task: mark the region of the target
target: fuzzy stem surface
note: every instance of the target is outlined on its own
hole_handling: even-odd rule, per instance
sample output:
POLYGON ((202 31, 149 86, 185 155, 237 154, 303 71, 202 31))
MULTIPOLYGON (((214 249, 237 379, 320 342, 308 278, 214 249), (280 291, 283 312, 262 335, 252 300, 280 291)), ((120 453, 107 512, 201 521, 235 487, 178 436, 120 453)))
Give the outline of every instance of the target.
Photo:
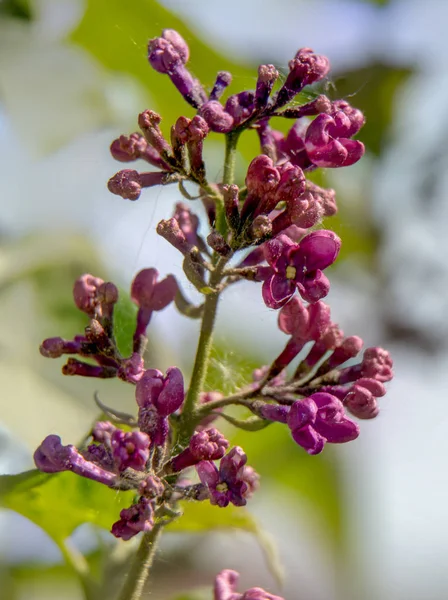
POLYGON ((120 594, 116 600, 140 600, 145 584, 148 578, 150 569, 154 558, 157 546, 164 525, 163 521, 155 524, 152 530, 143 535, 142 540, 128 572, 126 576, 126 579, 120 594))

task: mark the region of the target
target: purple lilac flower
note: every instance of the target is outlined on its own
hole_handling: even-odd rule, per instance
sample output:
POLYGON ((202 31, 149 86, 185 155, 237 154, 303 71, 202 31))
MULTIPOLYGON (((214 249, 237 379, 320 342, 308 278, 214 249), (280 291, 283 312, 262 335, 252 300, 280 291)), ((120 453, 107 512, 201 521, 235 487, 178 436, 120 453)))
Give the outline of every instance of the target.
POLYGON ((121 510, 120 515, 120 520, 113 524, 111 531, 113 535, 126 541, 141 532, 148 532, 154 527, 154 510, 151 499, 141 496, 137 503, 128 508, 121 510))
POLYGON ((136 303, 139 308, 137 316, 136 330, 134 334, 134 352, 138 352, 141 345, 141 338, 145 336, 146 330, 153 312, 162 310, 173 301, 178 289, 177 283, 173 275, 169 275, 162 281, 157 281, 159 274, 157 270, 153 268, 148 268, 139 272, 134 279, 131 286, 131 299, 136 303))
POLYGON ((336 396, 326 392, 318 392, 306 398, 295 402, 290 406, 282 406, 271 404, 263 404, 257 408, 257 412, 264 418, 282 423, 286 423, 291 431, 293 439, 311 455, 319 454, 323 449, 326 442, 333 443, 343 443, 356 439, 359 434, 359 427, 345 416, 344 405, 336 396))
POLYGON ((210 461, 217 460, 223 457, 229 445, 228 441, 217 429, 211 428, 194 433, 190 440, 189 447, 171 460, 169 468, 171 472, 179 472, 202 461, 210 461))
POLYGON ((169 171, 170 167, 161 157, 159 152, 149 144, 147 140, 139 133, 135 132, 128 136, 122 135, 111 143, 110 150, 111 154, 116 161, 123 162, 132 162, 139 159, 144 160, 150 164, 164 171, 169 171))
POLYGON ((219 469, 210 461, 203 461, 195 466, 202 484, 208 492, 211 504, 217 505, 220 507, 225 507, 231 503, 237 506, 244 506, 246 503, 246 495, 249 489, 249 481, 251 486, 253 482, 253 472, 245 471, 245 466, 247 461, 247 457, 241 447, 233 447, 228 454, 221 459, 219 469))
POLYGON ((289 73, 283 87, 280 89, 274 102, 274 107, 278 108, 284 105, 290 101, 306 86, 321 80, 326 77, 330 69, 330 64, 328 58, 322 55, 315 54, 310 48, 301 48, 296 54, 293 60, 289 61, 289 73))
POLYGON ((98 482, 108 486, 113 486, 116 482, 116 475, 108 471, 85 459, 75 446, 71 445, 65 446, 61 445, 61 438, 56 435, 48 435, 34 453, 34 461, 37 468, 42 471, 48 473, 53 473, 65 471, 71 471, 81 476, 98 482))
POLYGON ((193 107, 198 108, 207 98, 205 92, 200 84, 191 74, 185 66, 189 58, 189 49, 187 44, 183 38, 175 30, 169 29, 164 29, 161 37, 150 40, 148 46, 148 59, 152 67, 157 71, 168 75, 175 86, 184 97, 193 107))
POLYGON ((217 100, 209 100, 202 105, 199 111, 199 115, 206 121, 211 131, 219 133, 228 133, 233 129, 234 123, 233 117, 227 112, 222 104, 217 100))
POLYGON ((130 357, 121 361, 120 366, 117 373, 117 376, 124 381, 132 383, 136 383, 142 376, 144 372, 144 362, 142 356, 138 352, 134 352, 130 357))
POLYGON ((243 593, 236 592, 236 588, 238 584, 239 578, 238 572, 228 569, 223 570, 216 576, 214 586, 214 600, 283 600, 283 598, 273 595, 258 587, 249 589, 243 593))
POLYGON ((363 155, 365 151, 364 144, 357 140, 350 139, 350 131, 353 130, 353 125, 349 117, 343 111, 338 111, 333 117, 329 115, 323 114, 318 115, 309 126, 307 130, 304 143, 307 154, 312 163, 319 167, 337 167, 350 166, 359 160, 363 155))
POLYGON ((323 274, 322 270, 328 267, 336 260, 341 244, 339 237, 331 231, 319 230, 304 237, 298 245, 283 234, 266 243, 264 248, 265 257, 271 268, 262 267, 258 269, 258 277, 264 280, 262 292, 264 301, 268 307, 276 309, 282 307, 290 300, 297 289, 305 300, 309 302, 315 302, 327 295, 330 287, 327 277, 323 274))
POLYGON ((343 404, 339 399, 328 393, 318 392, 303 400, 297 401, 292 405, 287 418, 287 424, 291 431, 294 441, 305 449, 309 455, 319 454, 323 449, 326 442, 333 443, 344 443, 356 439, 359 434, 359 427, 353 422, 346 418, 343 404))
POLYGON ((86 339, 82 336, 77 336, 72 340, 65 340, 59 337, 48 338, 43 341, 39 349, 42 356, 50 358, 57 358, 65 354, 77 354, 81 352, 82 344, 86 339))
POLYGON ((230 84, 232 80, 232 76, 231 73, 224 71, 219 71, 217 75, 215 83, 209 96, 209 100, 219 100, 225 90, 230 84))
POLYGON ((111 439, 111 444, 112 452, 115 464, 119 472, 121 472, 128 468, 132 468, 138 471, 144 470, 149 457, 150 438, 147 434, 139 431, 125 432, 117 428, 112 434, 111 439))
POLYGON ((379 347, 372 347, 365 350, 362 362, 359 364, 342 370, 339 382, 342 384, 354 381, 362 377, 375 379, 380 382, 385 382, 390 381, 393 377, 393 362, 389 352, 379 347))
POLYGON ((115 174, 108 182, 108 188, 110 192, 123 198, 135 201, 140 197, 142 188, 155 187, 153 186, 164 185, 167 181, 168 173, 164 171, 150 172, 140 173, 131 169, 124 169, 115 174))
POLYGON ((163 445, 167 438, 169 429, 167 417, 179 409, 182 405, 184 398, 184 390, 183 377, 181 371, 175 367, 170 367, 164 377, 162 372, 152 369, 146 371, 136 385, 136 399, 139 406, 139 415, 138 419, 140 430, 145 432, 150 436, 152 444, 159 445, 163 445))
POLYGON ((278 324, 281 331, 292 336, 282 353, 276 358, 271 367, 269 372, 271 377, 279 374, 297 355, 302 349, 306 343, 312 341, 316 342, 321 338, 331 323, 329 307, 321 301, 305 306, 296 295, 279 311, 278 324))
POLYGON ((114 306, 118 300, 118 291, 115 285, 109 282, 105 282, 101 279, 89 274, 84 274, 76 280, 73 289, 73 298, 78 309, 86 313, 90 318, 111 318, 114 306))
POLYGON ((140 483, 139 487, 139 491, 140 495, 147 497, 152 499, 160 496, 164 493, 165 487, 163 481, 158 477, 154 475, 150 475, 140 483))

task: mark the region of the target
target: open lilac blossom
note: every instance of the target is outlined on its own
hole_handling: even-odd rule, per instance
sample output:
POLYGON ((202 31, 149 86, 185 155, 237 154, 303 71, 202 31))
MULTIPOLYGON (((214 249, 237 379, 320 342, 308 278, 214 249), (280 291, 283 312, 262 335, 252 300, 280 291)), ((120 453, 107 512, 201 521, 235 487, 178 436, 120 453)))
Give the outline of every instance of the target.
POLYGON ((132 383, 136 383, 142 376, 144 372, 144 362, 142 356, 138 352, 134 352, 129 358, 122 360, 119 368, 117 374, 118 377, 123 380, 132 383))
POLYGON ((47 473, 55 473, 65 471, 71 471, 81 476, 112 487, 116 482, 116 474, 107 471, 93 463, 85 459, 75 446, 71 445, 63 446, 60 437, 56 435, 48 435, 34 453, 34 461, 38 469, 47 473))
POLYGON ((236 588, 238 584, 239 578, 238 572, 228 569, 224 569, 216 576, 214 586, 214 600, 283 600, 283 598, 274 595, 267 592, 261 588, 255 587, 249 589, 243 593, 236 592, 236 588))
POLYGON ((151 500, 143 496, 137 502, 128 508, 121 510, 120 515, 120 520, 114 523, 111 530, 112 534, 116 537, 125 540, 129 540, 134 536, 141 532, 148 532, 154 527, 154 509, 151 500))
POLYGON ((294 441, 305 449, 309 455, 320 454, 326 442, 333 443, 344 443, 356 439, 359 434, 359 427, 345 416, 344 406, 340 400, 328 393, 318 392, 305 399, 294 403, 288 415, 287 424, 291 431, 294 441))
POLYGON ((283 234, 265 244, 265 257, 271 269, 259 268, 260 278, 264 279, 262 292, 264 301, 268 307, 276 309, 281 308, 290 300, 297 289, 305 300, 309 302, 316 302, 328 294, 330 283, 322 271, 329 266, 336 260, 341 244, 340 239, 333 232, 325 230, 319 230, 304 237, 298 245, 283 234))
POLYGON ((304 143, 307 154, 312 163, 319 167, 340 167, 352 165, 356 162, 363 156, 365 149, 364 144, 359 141, 350 139, 349 134, 353 127, 349 117, 343 111, 339 111, 333 116, 322 114, 318 115, 310 125, 307 130, 304 143))
POLYGON ((123 471, 127 468, 132 468, 138 471, 144 470, 147 461, 149 457, 150 438, 147 434, 139 431, 125 432, 117 428, 112 434, 111 439, 111 445, 113 457, 116 465, 119 472, 123 471))
POLYGON ((229 445, 228 441, 217 429, 211 428, 194 433, 190 440, 189 446, 182 452, 171 460, 170 465, 170 471, 175 472, 179 472, 202 461, 208 461, 217 460, 223 457, 229 445))
POLYGON ((244 506, 247 502, 246 497, 249 487, 246 477, 252 482, 254 473, 245 471, 245 466, 247 461, 247 457, 242 448, 237 446, 232 448, 228 454, 221 459, 219 469, 210 461, 203 461, 196 465, 196 469, 198 473, 200 480, 204 487, 208 492, 210 503, 222 507, 226 507, 230 502, 236 506, 244 506))

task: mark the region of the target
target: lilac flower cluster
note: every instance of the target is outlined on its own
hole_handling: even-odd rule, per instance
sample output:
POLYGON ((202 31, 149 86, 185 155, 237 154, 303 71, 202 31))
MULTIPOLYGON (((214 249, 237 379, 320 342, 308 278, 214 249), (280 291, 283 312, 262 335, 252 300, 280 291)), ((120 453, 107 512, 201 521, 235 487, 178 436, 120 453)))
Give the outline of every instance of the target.
MULTIPOLYGON (((186 276, 204 299, 196 306, 187 299, 173 275, 160 279, 156 268, 144 269, 132 280, 130 297, 138 307, 130 356, 121 356, 114 337, 114 308, 119 298, 116 286, 91 275, 83 275, 74 283, 74 304, 90 318, 84 333, 68 341, 58 337, 46 339, 40 349, 43 356, 54 358, 69 355, 63 374, 120 379, 135 387, 135 415, 126 415, 97 402, 109 420, 96 423, 84 447, 63 446, 59 437, 50 434, 34 453, 36 466, 48 474, 68 470, 118 490, 134 490, 135 500, 112 526, 114 536, 127 540, 179 516, 179 500, 208 501, 220 508, 245 505, 260 483, 242 447, 234 446, 211 424, 221 416, 240 428, 255 431, 276 421, 287 426, 294 441, 310 455, 321 453, 327 443, 346 443, 359 437, 359 426, 351 417, 370 419, 379 414, 377 399, 385 395, 385 383, 392 379, 392 361, 386 350, 368 347, 361 356, 363 341, 357 336, 345 337, 339 326, 331 321, 330 308, 322 302, 331 286, 325 271, 336 261, 342 242, 334 232, 319 228, 323 218, 337 213, 334 190, 321 188, 307 178, 308 173, 319 167, 336 168, 352 165, 362 157, 365 146, 354 138, 364 123, 363 113, 342 100, 332 101, 322 94, 299 106, 297 96, 305 87, 325 79, 329 71, 329 60, 305 47, 290 61, 284 84, 278 84, 279 74, 273 65, 260 65, 255 91, 244 90, 221 101, 232 75, 220 71, 210 92, 188 71, 189 48, 181 36, 173 30, 165 30, 160 37, 149 41, 148 58, 153 69, 168 76, 196 114, 189 118, 181 115, 172 126, 169 142, 160 128, 161 116, 147 109, 138 116, 139 132, 113 140, 110 150, 116 160, 127 163, 141 158, 157 170, 142 173, 128 168, 117 173, 107 182, 111 193, 136 201, 143 188, 174 183, 188 200, 183 183, 194 182, 207 214, 210 231, 206 239, 199 234, 200 221, 185 202, 176 205, 173 216, 157 224, 157 232, 179 251, 186 276), (205 380, 218 301, 225 288, 245 280, 261 284, 261 297, 268 308, 278 310, 278 327, 289 337, 284 349, 271 363, 256 370, 253 383, 224 398, 220 391, 205 390, 205 380), (145 366, 144 355, 151 316, 173 303, 184 316, 203 320, 196 358, 187 389, 180 369, 172 366, 165 372, 145 366), (246 129, 256 129, 261 150, 248 167, 244 185, 238 186, 233 182, 232 163, 238 138, 246 129), (227 149, 223 181, 209 182, 202 147, 210 131, 225 134, 227 149), (296 120, 286 136, 270 127, 273 116, 296 120), (249 418, 239 421, 224 411, 233 404, 248 408, 249 418), (293 368, 292 363, 300 353, 305 357, 293 368)), ((227 570, 216 576, 215 600, 282 600, 255 587, 242 594, 235 592, 238 574, 227 570)))

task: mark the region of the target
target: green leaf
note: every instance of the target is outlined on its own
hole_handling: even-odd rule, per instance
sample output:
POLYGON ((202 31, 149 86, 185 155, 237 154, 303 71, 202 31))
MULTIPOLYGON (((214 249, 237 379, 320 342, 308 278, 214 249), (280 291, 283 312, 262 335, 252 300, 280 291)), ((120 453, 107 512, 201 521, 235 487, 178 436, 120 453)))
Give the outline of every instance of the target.
POLYGON ((250 513, 244 508, 231 505, 225 508, 220 508, 206 501, 202 502, 181 502, 183 516, 176 520, 167 527, 168 531, 183 533, 204 533, 216 530, 231 530, 238 529, 254 535, 264 555, 268 568, 279 583, 282 582, 283 574, 276 547, 269 535, 261 529, 258 523, 250 513))
POLYGON ((34 469, 17 475, 0 475, 0 506, 11 509, 27 518, 40 527, 61 547, 77 527, 85 523, 90 523, 102 528, 110 529, 112 524, 118 519, 120 510, 132 503, 133 492, 118 492, 96 482, 78 476, 69 472, 46 474, 34 469))
POLYGON ((119 299, 114 309, 114 334, 118 348, 123 357, 132 355, 133 336, 135 329, 137 308, 130 298, 128 292, 120 289, 119 294, 119 299))
POLYGON ((29 0, 0 0, 0 17, 3 15, 14 18, 20 19, 26 21, 32 21, 33 15, 29 0))

